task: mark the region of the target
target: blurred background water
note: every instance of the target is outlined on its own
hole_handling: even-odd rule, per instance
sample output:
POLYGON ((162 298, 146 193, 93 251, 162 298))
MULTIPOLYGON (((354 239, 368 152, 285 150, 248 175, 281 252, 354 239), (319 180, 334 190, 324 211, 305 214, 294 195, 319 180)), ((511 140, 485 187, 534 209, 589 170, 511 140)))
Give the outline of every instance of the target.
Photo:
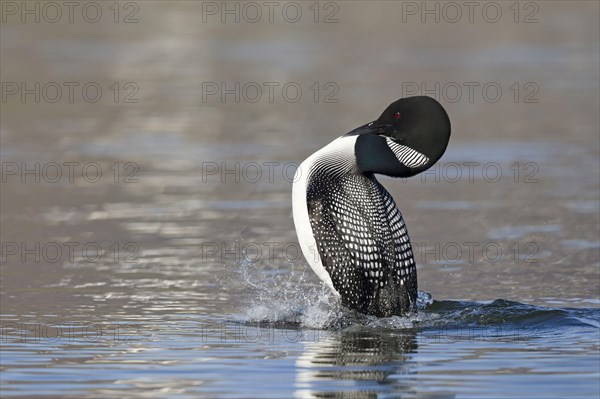
POLYGON ((187 1, 77 2, 71 6, 58 2, 2 2, 0 31, 1 245, 1 388, 3 397, 283 397, 396 398, 599 397, 599 325, 600 321, 599 4, 593 1, 453 2, 201 2, 187 1), (291 179, 298 163, 334 138, 378 117, 387 104, 401 97, 420 94, 435 96, 447 109, 454 129, 448 151, 437 166, 424 175, 404 180, 382 179, 403 211, 415 249, 421 291, 421 312, 408 318, 361 318, 341 310, 300 256, 291 216, 291 179))

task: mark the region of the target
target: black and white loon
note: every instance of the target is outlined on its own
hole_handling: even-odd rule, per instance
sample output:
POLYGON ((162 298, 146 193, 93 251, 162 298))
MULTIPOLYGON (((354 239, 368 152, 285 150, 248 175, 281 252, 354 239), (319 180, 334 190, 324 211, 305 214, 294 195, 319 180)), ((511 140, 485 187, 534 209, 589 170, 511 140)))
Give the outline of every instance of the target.
POLYGON ((451 130, 449 117, 442 106, 430 97, 418 96, 401 99, 389 105, 379 118, 338 138, 306 159, 297 170, 293 186, 293 217, 302 252, 315 273, 340 297, 343 305, 363 313, 383 317, 406 314, 414 308, 417 295, 416 267, 406 226, 393 198, 373 175, 380 174, 396 177, 410 177, 428 169, 439 160, 447 148, 451 130))

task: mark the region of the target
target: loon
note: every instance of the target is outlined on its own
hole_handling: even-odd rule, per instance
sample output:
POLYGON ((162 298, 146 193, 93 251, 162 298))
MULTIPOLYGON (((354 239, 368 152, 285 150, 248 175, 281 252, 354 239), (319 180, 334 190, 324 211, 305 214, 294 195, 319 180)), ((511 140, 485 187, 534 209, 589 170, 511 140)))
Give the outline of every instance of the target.
POLYGON ((400 99, 390 104, 377 120, 359 127, 336 139, 310 156, 299 165, 293 181, 293 218, 302 253, 318 277, 341 298, 342 305, 364 314, 384 317, 405 315, 415 309, 417 294, 416 266, 406 225, 392 197, 373 175, 381 174, 393 177, 410 177, 428 169, 439 160, 447 148, 451 130, 449 117, 441 104, 426 95, 400 99))

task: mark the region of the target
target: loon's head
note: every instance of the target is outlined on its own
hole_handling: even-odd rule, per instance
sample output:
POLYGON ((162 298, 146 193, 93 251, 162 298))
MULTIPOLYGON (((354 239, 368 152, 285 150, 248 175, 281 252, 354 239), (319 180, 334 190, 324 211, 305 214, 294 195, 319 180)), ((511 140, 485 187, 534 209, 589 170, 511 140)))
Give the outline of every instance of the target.
POLYGON ((427 169, 437 162, 445 152, 449 141, 451 129, 449 117, 443 107, 435 99, 425 96, 416 96, 401 99, 390 104, 378 119, 350 132, 347 136, 358 135, 355 147, 355 153, 358 167, 362 173, 375 173, 398 177, 408 177, 413 176, 427 169))

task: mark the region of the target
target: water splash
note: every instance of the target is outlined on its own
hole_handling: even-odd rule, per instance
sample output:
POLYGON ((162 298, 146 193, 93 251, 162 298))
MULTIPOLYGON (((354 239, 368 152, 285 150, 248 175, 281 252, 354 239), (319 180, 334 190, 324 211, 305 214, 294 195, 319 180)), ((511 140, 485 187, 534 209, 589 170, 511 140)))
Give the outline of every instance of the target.
MULTIPOLYGON (((238 272, 241 282, 250 293, 249 305, 244 311, 242 322, 252 324, 267 324, 288 328, 330 329, 337 330, 359 325, 365 326, 389 328, 413 328, 425 319, 423 314, 417 312, 405 317, 394 316, 387 318, 381 318, 361 314, 343 307, 338 299, 328 287, 321 283, 315 284, 309 281, 310 269, 296 269, 293 264, 279 269, 265 269, 245 259, 240 262, 238 272)), ((417 310, 423 309, 433 303, 432 295, 419 291, 417 301, 417 310)))
POLYGON ((315 285, 307 281, 307 269, 296 269, 292 263, 278 269, 266 269, 245 259, 240 262, 238 272, 240 283, 244 285, 249 292, 250 296, 248 307, 244 310, 243 321, 247 323, 265 323, 296 328, 301 327, 320 329, 325 328, 335 320, 340 310, 334 295, 328 288, 321 284, 315 285))

